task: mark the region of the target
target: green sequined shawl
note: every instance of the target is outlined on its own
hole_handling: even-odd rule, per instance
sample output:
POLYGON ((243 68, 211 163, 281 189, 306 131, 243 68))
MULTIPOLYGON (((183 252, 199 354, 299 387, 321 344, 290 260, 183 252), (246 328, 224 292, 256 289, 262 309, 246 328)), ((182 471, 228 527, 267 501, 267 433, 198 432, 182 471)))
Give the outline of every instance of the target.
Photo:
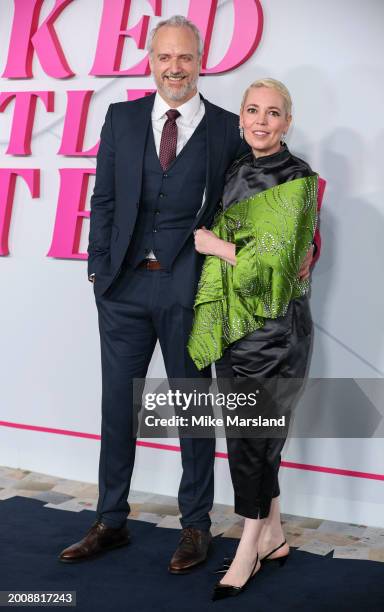
POLYGON ((299 281, 298 274, 301 263, 312 242, 316 226, 318 174, 307 177, 296 179, 265 190, 230 206, 216 217, 212 230, 220 239, 236 244, 236 266, 232 265, 215 256, 206 256, 194 304, 195 316, 188 344, 188 352, 200 370, 220 358, 228 345, 263 326, 265 318, 276 318, 286 313, 290 300, 303 295, 309 291, 309 281, 299 281))

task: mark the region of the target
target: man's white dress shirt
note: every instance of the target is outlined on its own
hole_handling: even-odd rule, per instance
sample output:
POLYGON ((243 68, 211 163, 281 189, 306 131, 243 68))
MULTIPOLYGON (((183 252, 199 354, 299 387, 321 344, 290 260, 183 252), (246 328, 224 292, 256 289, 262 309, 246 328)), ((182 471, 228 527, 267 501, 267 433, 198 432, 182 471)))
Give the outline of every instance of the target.
MULTIPOLYGON (((204 104, 198 92, 192 98, 177 108, 180 115, 176 120, 177 128, 177 146, 176 155, 178 155, 189 139, 202 119, 205 113, 205 109, 204 104)), ((167 119, 166 112, 172 108, 165 101, 157 91, 151 117, 154 137, 157 154, 159 154, 162 130, 167 119)))

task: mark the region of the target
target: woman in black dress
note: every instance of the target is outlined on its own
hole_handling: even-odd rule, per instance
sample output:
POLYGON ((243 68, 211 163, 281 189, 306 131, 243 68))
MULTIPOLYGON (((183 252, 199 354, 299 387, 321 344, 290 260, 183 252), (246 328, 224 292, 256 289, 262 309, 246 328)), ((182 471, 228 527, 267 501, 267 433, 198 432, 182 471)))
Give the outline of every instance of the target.
MULTIPOLYGON (((309 283, 308 262, 312 259, 317 207, 317 176, 306 162, 292 155, 283 140, 291 122, 291 100, 289 92, 283 84, 271 78, 254 82, 244 94, 240 115, 240 128, 252 151, 235 162, 228 172, 222 201, 223 213, 211 231, 204 228, 197 231, 195 237, 196 249, 207 256, 195 304, 195 320, 189 344, 190 354, 200 368, 215 360, 218 379, 243 378, 249 381, 277 377, 303 379, 308 365, 312 333, 312 322, 308 298, 309 283), (304 256, 307 264, 302 269, 304 256)), ((244 530, 234 559, 226 562, 221 570, 224 576, 215 588, 213 598, 217 599, 240 594, 265 561, 276 560, 283 564, 290 552, 281 527, 278 473, 285 437, 228 438, 228 457, 235 494, 235 511, 245 517, 244 530)))

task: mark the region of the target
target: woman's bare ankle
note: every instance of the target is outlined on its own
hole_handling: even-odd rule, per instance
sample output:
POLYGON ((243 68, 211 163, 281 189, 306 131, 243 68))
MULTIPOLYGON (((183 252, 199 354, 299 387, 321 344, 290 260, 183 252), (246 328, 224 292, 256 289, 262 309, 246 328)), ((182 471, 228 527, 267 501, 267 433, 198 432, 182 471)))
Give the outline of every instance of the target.
MULTIPOLYGON (((285 538, 282 528, 273 530, 270 529, 266 526, 262 531, 259 538, 259 544, 258 548, 261 555, 266 554, 284 542, 285 538)), ((284 549, 289 545, 285 544, 284 549)))

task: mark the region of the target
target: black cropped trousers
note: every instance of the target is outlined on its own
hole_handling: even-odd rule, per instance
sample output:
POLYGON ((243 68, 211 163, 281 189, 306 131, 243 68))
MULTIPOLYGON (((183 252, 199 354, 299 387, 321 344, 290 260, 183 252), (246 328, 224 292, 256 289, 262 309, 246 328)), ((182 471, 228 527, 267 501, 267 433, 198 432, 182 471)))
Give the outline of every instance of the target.
MULTIPOLYGON (((280 395, 281 402, 285 406, 279 406, 279 412, 290 415, 301 388, 308 367, 313 328, 308 296, 291 300, 285 316, 274 319, 266 319, 264 327, 253 332, 229 346, 225 351, 223 357, 215 364, 219 387, 221 379, 227 386, 231 379, 235 383, 241 378, 245 381, 248 389, 254 382, 256 387, 261 379, 273 379, 273 384, 279 380, 289 378, 294 379, 294 384, 288 387, 289 392, 285 392, 285 397, 280 395)), ((281 459, 281 453, 287 437, 229 437, 227 432, 228 459, 234 491, 236 513, 247 518, 260 519, 268 517, 272 499, 280 494, 278 475, 281 459)), ((248 415, 253 410, 248 408, 248 415)))

